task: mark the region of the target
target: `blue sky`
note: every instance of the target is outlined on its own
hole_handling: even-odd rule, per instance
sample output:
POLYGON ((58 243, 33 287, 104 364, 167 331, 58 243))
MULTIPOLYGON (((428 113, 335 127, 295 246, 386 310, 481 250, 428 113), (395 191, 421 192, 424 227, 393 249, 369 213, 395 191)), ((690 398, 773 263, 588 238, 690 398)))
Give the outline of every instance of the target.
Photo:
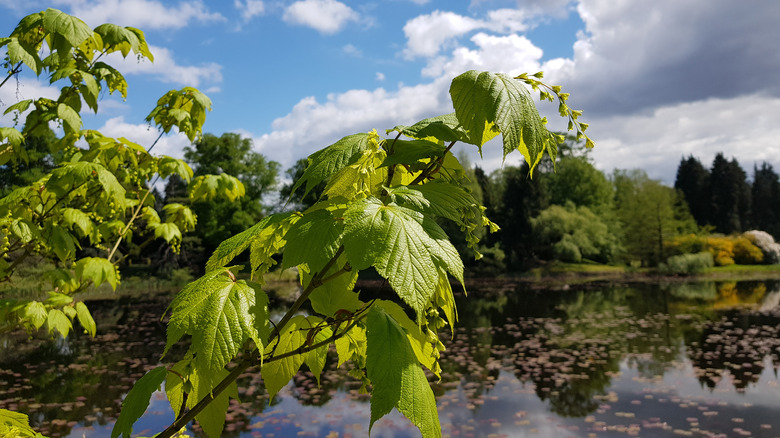
MULTIPOLYGON (((750 175, 754 164, 767 161, 780 171, 780 52, 776 48, 780 33, 774 21, 780 16, 780 2, 757 0, 654 0, 579 0, 473 1, 399 0, 364 2, 343 0, 229 1, 119 0, 0 0, 0 24, 6 36, 23 16, 52 6, 78 16, 94 27, 107 21, 143 29, 155 56, 154 64, 119 57, 111 60, 124 73, 130 85, 128 100, 105 95, 98 115, 87 117, 87 127, 147 144, 157 135, 142 121, 158 97, 169 89, 194 86, 207 93, 215 104, 203 130, 213 133, 236 132, 253 139, 256 149, 285 167, 348 134, 412 123, 423 118, 452 112, 447 91, 451 78, 466 70, 479 69, 511 73, 545 71, 546 79, 572 93, 571 105, 582 110, 596 147, 591 156, 601 170, 639 168, 671 185, 681 157, 693 154, 708 167, 717 151, 736 158, 750 175)), ((0 110, 18 99, 57 94, 47 81, 21 75, 15 87, 0 88, 0 110)), ((181 157, 187 139, 173 133, 154 151, 181 157)), ((492 170, 502 166, 499 144, 487 146, 481 167, 492 170)), ((517 164, 521 158, 515 153, 505 164, 517 164)), ((464 149, 477 162, 476 150, 464 149)), ((552 121, 554 107, 544 107, 552 121)), ((12 123, 6 116, 0 124, 12 123)))

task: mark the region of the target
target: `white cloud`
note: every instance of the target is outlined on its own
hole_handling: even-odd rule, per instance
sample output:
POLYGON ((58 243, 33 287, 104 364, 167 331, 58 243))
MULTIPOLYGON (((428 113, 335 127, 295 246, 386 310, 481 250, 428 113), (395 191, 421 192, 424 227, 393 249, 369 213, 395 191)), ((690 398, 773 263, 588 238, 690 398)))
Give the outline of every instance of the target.
POLYGON ((294 3, 287 7, 283 15, 283 20, 289 23, 310 27, 324 34, 332 34, 338 32, 348 23, 359 19, 359 14, 345 4, 335 0, 301 0, 294 3))
POLYGON ((124 74, 148 74, 154 76, 167 83, 174 83, 189 86, 197 87, 205 83, 213 83, 222 81, 221 65, 214 63, 208 63, 197 66, 184 66, 177 64, 171 51, 166 48, 150 46, 154 59, 153 63, 146 60, 137 60, 133 57, 123 58, 117 51, 109 56, 110 63, 124 74))
POLYGON ((71 14, 77 16, 93 27, 103 23, 109 22, 121 25, 128 25, 144 29, 175 29, 189 26, 193 20, 204 23, 226 20, 219 12, 212 12, 200 1, 183 1, 174 6, 170 6, 157 0, 59 0, 55 3, 71 6, 71 14))
POLYGON ((352 44, 346 44, 342 49, 343 52, 348 55, 357 57, 361 57, 362 55, 362 51, 352 44))
POLYGON ((727 158, 734 156, 750 176, 753 164, 765 161, 780 169, 780 145, 776 139, 780 137, 780 128, 774 115, 780 113, 780 99, 767 96, 750 95, 727 99, 710 99, 694 102, 664 106, 648 114, 636 115, 618 115, 593 119, 588 133, 598 142, 591 154, 599 167, 607 171, 616 168, 643 168, 651 177, 661 179, 669 185, 674 183, 677 167, 681 159, 690 155, 699 158, 705 167, 709 167, 715 155, 722 151, 727 158))
MULTIPOLYGON (((124 117, 116 117, 107 120, 103 126, 98 129, 103 135, 115 138, 124 137, 148 149, 152 145, 159 135, 159 130, 146 124, 133 124, 125 122, 124 117)), ((192 145, 186 135, 177 132, 176 127, 169 134, 163 135, 151 151, 156 155, 165 155, 179 158, 183 158, 185 146, 192 145)))
POLYGON ((485 26, 484 22, 450 12, 436 11, 430 14, 419 16, 407 22, 403 29, 407 39, 405 54, 409 59, 420 56, 430 57, 438 54, 443 47, 452 42, 458 37, 485 26))
POLYGON ((297 159, 302 158, 346 135, 376 129, 380 132, 399 124, 409 124, 431 115, 444 114, 452 111, 447 94, 448 83, 434 82, 416 86, 399 87, 398 91, 388 91, 383 88, 372 90, 352 90, 342 93, 329 95, 326 101, 321 103, 313 97, 303 98, 288 115, 275 120, 272 124, 272 132, 254 138, 255 148, 269 158, 280 162, 285 168, 291 166, 297 159))
MULTIPOLYGON (((23 78, 16 79, 12 78, 0 89, 0 126, 13 126, 13 114, 3 115, 6 108, 23 100, 30 99, 36 99, 43 97, 56 100, 60 96, 60 91, 59 87, 50 85, 43 81, 37 79, 23 78)), ((20 119, 20 122, 24 122, 25 112, 20 119)))
POLYGON ((487 70, 515 75, 525 72, 534 72, 540 69, 539 61, 542 56, 542 50, 535 46, 525 37, 514 34, 506 36, 493 36, 483 33, 478 33, 470 39, 477 48, 471 49, 463 47, 455 49, 449 57, 440 57, 430 60, 422 72, 424 76, 433 77, 454 77, 461 73, 473 69, 487 70))
POLYGON ((247 21, 256 16, 262 16, 265 12, 265 5, 263 1, 259 0, 248 0, 244 1, 240 0, 235 0, 234 5, 241 13, 243 19, 247 21))
POLYGON ((776 72, 780 70, 780 54, 774 46, 780 35, 775 17, 780 16, 780 2, 762 2, 746 15, 744 5, 726 0, 692 0, 688 1, 660 0, 649 2, 613 2, 602 0, 581 0, 577 9, 586 26, 586 32, 580 35, 574 47, 575 58, 555 75, 555 80, 565 84, 586 108, 607 114, 641 110, 665 105, 695 101, 712 97, 729 98, 757 92, 765 92, 780 97, 780 86, 776 72))
POLYGON ((381 82, 385 81, 386 78, 384 73, 380 72, 377 72, 376 75, 376 80, 381 82))
MULTIPOLYGON (((775 72, 780 71, 780 53, 771 47, 780 36, 772 17, 780 16, 780 3, 764 3, 756 14, 745 15, 738 4, 723 0, 632 2, 617 3, 604 0, 580 0, 577 10, 587 27, 574 46, 575 57, 542 61, 542 50, 520 32, 529 17, 540 12, 495 12, 481 20, 439 11, 410 20, 403 29, 408 39, 405 55, 429 57, 422 73, 430 82, 414 86, 399 85, 397 90, 351 90, 329 96, 324 102, 309 97, 300 101, 289 114, 275 121, 269 133, 255 137, 255 146, 263 153, 287 166, 345 135, 407 123, 452 111, 447 91, 452 77, 472 68, 510 73, 545 71, 547 82, 561 84, 571 95, 571 106, 584 110, 583 121, 590 124, 589 134, 598 145, 591 155, 601 170, 643 168, 652 176, 672 185, 680 158, 693 154, 707 167, 718 152, 737 159, 749 175, 755 162, 766 161, 780 169, 780 129, 775 115, 780 113, 780 83, 775 72)), ((502 165, 500 141, 486 145, 482 161, 473 146, 462 146, 476 164, 490 171, 502 165)), ((565 126, 555 114, 555 105, 542 104, 554 130, 565 126)), ((556 1, 554 11, 566 11, 569 1, 556 1)), ((505 164, 520 163, 520 154, 511 154, 505 164)), ((541 2, 530 5, 542 9, 541 2)))
POLYGON ((528 21, 530 17, 526 10, 520 9, 499 9, 499 10, 488 11, 488 22, 489 20, 491 30, 503 33, 510 33, 523 32, 529 29, 528 21))
POLYGON ((452 12, 435 11, 427 15, 421 15, 408 21, 403 29, 408 42, 403 52, 407 59, 412 59, 418 57, 433 57, 439 54, 442 50, 457 47, 458 38, 477 30, 488 30, 495 33, 506 34, 513 34, 526 31, 530 28, 528 22, 534 16, 523 9, 499 9, 488 12, 486 19, 477 19, 460 15, 452 12))

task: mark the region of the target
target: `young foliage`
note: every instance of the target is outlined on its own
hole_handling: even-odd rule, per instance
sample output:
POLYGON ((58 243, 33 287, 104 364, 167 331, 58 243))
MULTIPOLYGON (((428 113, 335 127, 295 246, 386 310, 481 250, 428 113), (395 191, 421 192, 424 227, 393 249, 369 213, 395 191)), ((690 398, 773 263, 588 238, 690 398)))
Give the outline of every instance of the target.
MULTIPOLYGON (((454 79, 451 89, 455 112, 386 131, 397 136, 385 139, 375 131, 347 136, 311 155, 290 192, 319 190, 318 201, 308 209, 271 215, 219 245, 206 265, 206 274, 182 290, 171 305, 166 351, 184 335, 192 335, 192 344, 184 359, 171 368, 178 376, 169 378, 168 396, 177 418, 159 437, 169 437, 196 418, 210 437, 220 435, 227 399, 239 375, 251 366, 260 366, 268 394, 275 397, 305 363, 318 379, 325 365, 328 346, 335 345, 339 366, 350 360, 354 366, 350 374, 363 382, 362 390, 371 391, 371 425, 395 408, 408 418, 426 438, 442 436, 435 401, 423 368, 440 375, 439 356, 444 347, 436 332, 458 320, 450 281, 463 282, 464 263, 439 222, 451 222, 465 230, 469 246, 477 248, 482 227, 494 232, 499 228, 484 215, 485 210, 463 184, 466 172, 450 151, 456 142, 470 143, 481 149, 488 140, 502 133, 505 155, 518 149, 534 169, 545 152, 554 158, 561 137, 548 132, 524 84, 548 88, 564 102, 566 97, 557 86, 549 87, 535 79, 482 72, 468 72, 454 79), (261 285, 266 272, 281 256, 281 268, 297 267, 303 292, 279 321, 270 321, 266 308, 267 298, 259 285, 239 280, 227 265, 248 249, 252 276, 261 285), (355 288, 359 272, 371 269, 386 279, 395 294, 395 300, 365 300, 355 288), (194 378, 210 379, 208 395, 195 387, 194 378), (308 301, 314 314, 304 315, 297 313, 308 301), (206 411, 218 416, 204 421, 206 411), (188 411, 181 410, 184 398, 188 411)), ((195 192, 207 194, 215 182, 203 181, 194 185, 195 192)), ((579 114, 562 104, 561 114, 575 121, 579 114)), ((587 126, 575 123, 579 135, 587 126)))
MULTIPOLYGON (((135 234, 147 234, 167 242, 177 251, 183 232, 192 229, 197 218, 185 205, 164 206, 166 217, 163 223, 152 207, 156 203, 150 187, 157 179, 175 174, 185 181, 192 179, 193 171, 183 160, 149 154, 154 144, 142 146, 123 138, 110 138, 96 131, 83 129, 82 102, 97 113, 99 96, 106 91, 126 97, 127 84, 120 72, 99 59, 114 52, 153 60, 143 32, 134 28, 105 23, 92 30, 80 19, 52 8, 24 17, 8 38, 0 38, 0 46, 5 48, 3 66, 8 73, 0 87, 27 68, 36 76, 45 76, 62 87, 58 99, 40 97, 11 103, 3 114, 12 114, 18 126, 0 128, 0 163, 9 173, 14 166, 29 164, 33 139, 54 137, 49 126, 57 123, 64 131, 63 138, 47 140, 47 160, 52 168, 40 178, 9 187, 0 201, 0 283, 10 284, 20 263, 37 257, 50 260, 61 267, 51 274, 51 284, 42 283, 42 292, 49 291, 70 298, 67 302, 0 299, 0 332, 21 326, 31 331, 46 326, 50 332, 66 336, 76 318, 88 333, 95 335, 95 325, 85 305, 72 299, 78 292, 107 283, 115 290, 120 282, 117 266, 122 260, 122 242, 135 234), (91 257, 78 256, 87 246, 95 249, 91 257), (139 227, 139 217, 146 219, 144 228, 139 227)), ((188 87, 166 93, 147 118, 163 135, 175 127, 193 140, 201 134, 206 112, 211 108, 211 100, 196 89, 188 87)), ((227 175, 202 175, 192 191, 192 198, 228 197, 234 199, 243 195, 243 186, 234 178, 227 175)))

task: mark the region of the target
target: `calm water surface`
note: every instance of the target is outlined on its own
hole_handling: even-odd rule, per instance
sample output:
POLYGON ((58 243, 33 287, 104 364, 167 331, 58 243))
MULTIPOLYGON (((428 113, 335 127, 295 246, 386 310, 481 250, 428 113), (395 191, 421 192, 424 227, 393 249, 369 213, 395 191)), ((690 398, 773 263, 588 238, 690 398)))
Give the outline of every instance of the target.
MULTIPOLYGON (((780 363, 780 282, 743 282, 739 283, 682 283, 669 285, 589 286, 588 290, 534 291, 510 283, 470 289, 468 298, 458 296, 460 323, 453 336, 442 335, 448 350, 441 357, 442 380, 433 383, 445 437, 578 437, 639 436, 780 437, 780 387, 776 371, 780 363)), ((0 407, 27 413, 36 429, 51 437, 109 437, 123 396, 142 373, 156 366, 165 341, 164 325, 158 320, 168 303, 164 300, 133 301, 121 300, 91 303, 101 333, 94 339, 75 333, 65 340, 31 340, 22 332, 0 339, 0 407)), ((370 412, 369 399, 358 392, 359 385, 347 375, 348 363, 335 372, 335 353, 319 387, 310 372, 302 371, 270 402, 258 374, 247 373, 239 380, 240 403, 232 400, 224 437, 367 437, 370 412)), ((163 393, 156 393, 148 410, 133 430, 139 435, 154 435, 174 420, 163 393)), ((373 437, 414 437, 420 435, 403 416, 395 412, 379 421, 372 430, 373 437)), ((176 359, 184 350, 168 353, 176 359)))

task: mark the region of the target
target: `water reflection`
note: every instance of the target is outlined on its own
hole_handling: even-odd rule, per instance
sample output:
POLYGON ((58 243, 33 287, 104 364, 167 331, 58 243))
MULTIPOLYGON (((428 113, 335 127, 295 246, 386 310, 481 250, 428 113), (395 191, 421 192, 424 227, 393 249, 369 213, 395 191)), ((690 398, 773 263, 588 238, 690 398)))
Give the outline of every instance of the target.
MULTIPOLYGON (((545 291, 504 284, 499 288, 470 289, 468 300, 458 297, 461 323, 452 337, 444 333, 448 349, 441 359, 442 379, 432 384, 438 400, 444 433, 453 436, 584 436, 615 433, 660 436, 695 434, 707 436, 775 436, 780 419, 770 414, 780 396, 776 374, 780 361, 779 283, 753 281, 620 286, 590 285, 587 290, 545 291)), ((28 413, 34 427, 51 436, 108 436, 122 397, 137 378, 156 364, 164 341, 164 328, 158 317, 168 303, 159 300, 146 302, 97 302, 92 307, 103 333, 93 340, 77 333, 65 340, 30 342, 23 333, 7 337, 0 342, 0 407, 28 413)), ((334 372, 336 358, 333 353, 319 383, 305 368, 273 401, 269 401, 258 373, 247 373, 239 378, 240 402, 232 400, 224 436, 365 436, 369 419, 368 397, 358 391, 360 384, 348 376, 349 364, 334 372)), ((135 431, 152 434, 173 419, 162 395, 158 395, 135 431)), ((417 436, 407 421, 395 413, 375 424, 373 436, 417 436)))

